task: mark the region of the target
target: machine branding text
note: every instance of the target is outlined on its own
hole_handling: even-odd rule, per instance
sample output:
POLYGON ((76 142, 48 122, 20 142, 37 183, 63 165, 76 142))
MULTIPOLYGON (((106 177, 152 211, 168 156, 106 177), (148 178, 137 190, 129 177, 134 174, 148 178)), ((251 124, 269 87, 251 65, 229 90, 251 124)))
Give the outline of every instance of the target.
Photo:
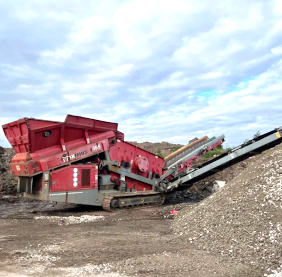
POLYGON ((75 159, 79 157, 87 154, 87 150, 83 150, 85 151, 81 151, 74 154, 69 155, 69 156, 66 154, 65 153, 62 157, 63 162, 65 162, 75 159))

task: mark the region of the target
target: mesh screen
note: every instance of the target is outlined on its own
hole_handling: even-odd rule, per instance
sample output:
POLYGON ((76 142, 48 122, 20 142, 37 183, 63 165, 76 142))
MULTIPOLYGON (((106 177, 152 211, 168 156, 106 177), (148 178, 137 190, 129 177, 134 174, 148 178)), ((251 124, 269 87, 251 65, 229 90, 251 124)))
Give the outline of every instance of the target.
POLYGON ((82 174, 81 181, 81 186, 84 187, 90 187, 90 169, 83 169, 81 170, 82 174))

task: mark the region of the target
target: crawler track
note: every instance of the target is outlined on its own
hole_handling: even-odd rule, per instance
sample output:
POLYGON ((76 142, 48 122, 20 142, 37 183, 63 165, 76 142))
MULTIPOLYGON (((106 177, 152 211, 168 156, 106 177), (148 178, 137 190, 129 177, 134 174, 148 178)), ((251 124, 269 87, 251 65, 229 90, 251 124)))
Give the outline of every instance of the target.
POLYGON ((142 193, 136 193, 112 195, 106 195, 103 201, 102 208, 107 211, 112 211, 116 209, 125 208, 132 208, 139 207, 145 205, 162 205, 164 202, 165 198, 163 194, 158 192, 146 192, 142 193))

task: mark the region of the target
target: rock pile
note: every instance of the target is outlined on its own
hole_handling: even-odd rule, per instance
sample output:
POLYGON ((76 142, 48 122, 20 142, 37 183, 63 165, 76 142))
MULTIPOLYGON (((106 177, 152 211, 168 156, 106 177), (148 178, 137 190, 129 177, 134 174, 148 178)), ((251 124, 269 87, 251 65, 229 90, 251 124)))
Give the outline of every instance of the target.
POLYGON ((11 175, 9 165, 11 161, 11 160, 15 154, 14 150, 10 148, 6 148, 0 147, 0 194, 14 194, 16 193, 16 189, 17 179, 11 175))
MULTIPOLYGON (((246 160, 242 162, 233 165, 215 174, 201 180, 195 183, 190 187, 181 191, 177 191, 166 196, 166 204, 170 204, 190 202, 197 202, 202 200, 211 195, 214 191, 209 188, 215 185, 215 180, 225 181, 227 183, 231 182, 240 172, 244 170, 248 167, 251 166, 256 159, 256 157, 251 157, 246 160)), ((209 160, 203 157, 199 157, 194 163, 194 167, 195 164, 199 165, 209 160)))
MULTIPOLYGON (((215 180, 224 181, 227 183, 231 182, 235 177, 248 167, 251 166, 256 159, 256 157, 251 157, 246 160, 233 165, 206 178, 194 183, 192 187, 184 191, 185 192, 184 197, 184 199, 191 197, 191 194, 196 200, 201 200, 207 197, 213 193, 214 192, 208 189, 209 186, 213 186, 215 184, 215 180)), ((195 161, 199 164, 202 160, 202 157, 201 157, 195 161)))
POLYGON ((279 145, 274 148, 254 158, 252 164, 247 167, 221 190, 195 205, 189 206, 179 212, 174 220, 173 227, 177 235, 179 240, 189 243, 215 254, 220 254, 249 265, 268 274, 275 270, 278 272, 282 270, 282 168, 282 145, 279 145))
MULTIPOLYGON (((243 161, 233 165, 206 178, 196 183, 208 182, 212 182, 215 180, 222 180, 227 182, 228 183, 236 177, 239 173, 247 168, 253 164, 253 162, 257 160, 257 156, 253 156, 243 161)), ((197 167, 197 165, 201 165, 201 164, 210 160, 203 157, 199 157, 193 164, 193 167, 197 167)))

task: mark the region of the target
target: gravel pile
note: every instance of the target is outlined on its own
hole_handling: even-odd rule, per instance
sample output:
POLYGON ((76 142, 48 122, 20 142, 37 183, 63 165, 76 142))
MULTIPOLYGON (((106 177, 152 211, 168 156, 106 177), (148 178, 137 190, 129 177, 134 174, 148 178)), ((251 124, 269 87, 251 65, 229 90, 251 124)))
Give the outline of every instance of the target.
MULTIPOLYGON (((250 166, 252 166, 253 162, 257 160, 257 156, 253 156, 243 161, 233 165, 208 177, 194 184, 196 184, 204 182, 212 182, 215 180, 220 180, 224 181, 228 183, 234 179, 238 174, 238 172, 240 172, 244 170, 250 166)), ((199 157, 194 163, 194 167, 196 167, 195 164, 199 165, 209 160, 210 159, 203 159, 203 157, 199 157)))
POLYGON ((282 144, 272 149, 267 151, 256 157, 251 165, 241 172, 221 190, 195 205, 189 206, 179 212, 176 217, 173 223, 173 228, 178 237, 177 239, 187 243, 193 244, 197 247, 215 254, 220 254, 253 267, 257 269, 261 269, 263 273, 269 274, 281 271, 282 259, 282 149, 282 144))
POLYGON ((17 179, 11 175, 9 165, 10 164, 12 159, 15 154, 14 150, 11 148, 4 148, 0 146, 0 194, 15 194, 16 192, 17 179))
MULTIPOLYGON (((213 191, 209 189, 215 184, 215 180, 224 181, 227 183, 231 182, 239 173, 247 168, 253 164, 257 157, 251 157, 243 161, 233 165, 221 171, 214 174, 195 183, 190 187, 184 190, 175 192, 170 195, 166 196, 166 204, 170 204, 188 202, 197 202, 202 200, 211 195, 213 191)), ((211 158, 200 157, 192 163, 194 168, 201 164, 210 160, 211 158)))

